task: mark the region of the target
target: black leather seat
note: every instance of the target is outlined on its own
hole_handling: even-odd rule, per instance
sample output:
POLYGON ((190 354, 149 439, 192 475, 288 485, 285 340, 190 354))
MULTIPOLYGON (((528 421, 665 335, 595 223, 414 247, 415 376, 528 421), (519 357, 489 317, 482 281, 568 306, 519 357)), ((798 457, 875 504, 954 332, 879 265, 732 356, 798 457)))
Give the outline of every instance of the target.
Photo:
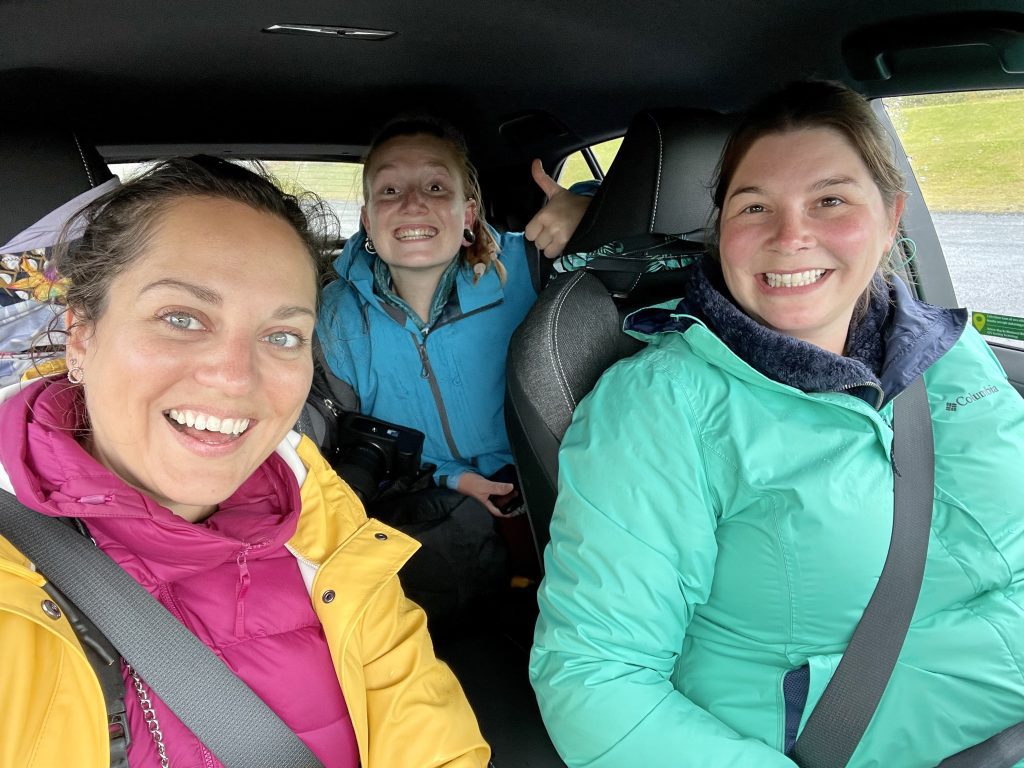
POLYGON ((47 129, 34 126, 29 131, 9 126, 0 130, 0 192, 3 202, 0 206, 0 245, 5 243, 55 209, 79 195, 104 183, 113 177, 99 153, 71 129, 47 129))
MULTIPOLYGON (((594 259, 584 270, 555 275, 513 337, 509 348, 506 417, 512 449, 517 465, 539 555, 549 538, 548 529, 557 492, 558 450, 577 404, 591 389, 603 371, 615 361, 639 350, 641 343, 621 332, 622 317, 626 311, 680 295, 690 269, 645 273, 644 261, 611 256, 594 259)), ((733 120, 714 112, 678 109, 641 112, 632 121, 617 156, 565 253, 592 252, 613 240, 625 244, 631 253, 671 243, 681 253, 702 254, 706 249, 706 233, 712 209, 710 188, 720 152, 733 120)))

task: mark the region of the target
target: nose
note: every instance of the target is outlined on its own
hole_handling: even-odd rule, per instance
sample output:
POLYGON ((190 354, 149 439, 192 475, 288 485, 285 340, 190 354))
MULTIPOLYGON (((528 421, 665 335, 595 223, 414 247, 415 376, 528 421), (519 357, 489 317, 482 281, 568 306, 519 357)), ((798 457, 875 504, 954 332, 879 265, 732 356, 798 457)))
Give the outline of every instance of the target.
POLYGON ((202 352, 196 372, 196 379, 199 383, 217 390, 228 395, 238 396, 248 394, 257 384, 259 377, 259 369, 257 357, 257 341, 240 335, 234 336, 226 336, 216 340, 202 352))
POLYGON ((402 203, 401 210, 406 211, 420 211, 426 209, 425 199, 421 191, 415 188, 411 188, 406 191, 402 198, 402 203))
POLYGON ((784 253, 794 253, 812 246, 814 240, 809 221, 804 211, 796 207, 787 207, 781 209, 778 213, 775 220, 776 227, 774 232, 773 241, 777 248, 784 253))

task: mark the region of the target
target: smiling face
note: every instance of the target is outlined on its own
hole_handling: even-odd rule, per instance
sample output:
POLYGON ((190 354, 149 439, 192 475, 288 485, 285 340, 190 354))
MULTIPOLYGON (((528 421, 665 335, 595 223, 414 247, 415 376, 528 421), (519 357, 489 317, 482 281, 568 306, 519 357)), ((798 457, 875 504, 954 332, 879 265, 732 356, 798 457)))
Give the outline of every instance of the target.
POLYGON ((111 282, 106 309, 95 323, 79 325, 71 331, 67 352, 83 367, 85 397, 90 426, 85 448, 119 477, 187 520, 201 519, 235 491, 267 457, 295 423, 313 378, 310 341, 315 323, 316 279, 310 255, 291 226, 280 218, 230 200, 188 197, 169 204, 136 262, 111 282))
POLYGON ((393 275, 398 271, 440 274, 464 244, 463 230, 472 228, 476 214, 476 201, 467 199, 459 162, 451 145, 440 138, 426 134, 393 137, 375 148, 366 169, 368 197, 360 218, 381 259, 389 266, 393 275))
POLYGON ((724 197, 720 228, 720 258, 726 284, 739 306, 760 324, 842 355, 854 307, 869 285, 882 257, 891 249, 903 203, 902 195, 888 208, 863 159, 840 132, 826 127, 767 134, 754 142, 737 167, 724 197))

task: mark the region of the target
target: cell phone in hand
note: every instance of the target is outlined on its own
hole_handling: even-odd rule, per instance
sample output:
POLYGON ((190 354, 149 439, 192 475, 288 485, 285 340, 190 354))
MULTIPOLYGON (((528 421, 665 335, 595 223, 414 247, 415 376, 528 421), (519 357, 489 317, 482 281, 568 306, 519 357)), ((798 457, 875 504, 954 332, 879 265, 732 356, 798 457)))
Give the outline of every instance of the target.
POLYGON ((514 517, 526 511, 518 485, 518 478, 514 466, 510 464, 503 467, 487 479, 494 482, 514 484, 513 490, 506 494, 489 496, 489 500, 505 517, 514 517))

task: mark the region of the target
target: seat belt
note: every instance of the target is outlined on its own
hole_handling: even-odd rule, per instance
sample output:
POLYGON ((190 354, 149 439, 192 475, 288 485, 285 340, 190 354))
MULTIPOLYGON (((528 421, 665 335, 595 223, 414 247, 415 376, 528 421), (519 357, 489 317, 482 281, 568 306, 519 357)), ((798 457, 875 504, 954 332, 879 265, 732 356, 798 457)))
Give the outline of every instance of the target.
MULTIPOLYGON (((925 565, 934 494, 934 447, 930 414, 923 377, 919 377, 893 403, 893 431, 894 517, 890 545, 880 578, 834 674, 812 712, 790 755, 800 768, 844 768, 862 738, 888 682, 906 636, 919 594, 925 565)), ((1024 721, 942 761, 938 768, 1009 768, 1024 758, 1024 721)))
POLYGON ((931 419, 923 377, 919 376, 893 403, 893 432, 892 465, 894 480, 893 524, 890 545, 880 577, 837 668, 789 755, 802 768, 843 768, 848 762, 866 730, 889 680, 903 644, 919 596, 925 565, 934 497, 934 448, 931 419))
POLYGON ((218 657, 119 566, 89 540, 59 521, 27 508, 7 491, 0 493, 0 533, 19 549, 96 627, 177 716, 227 768, 322 768, 322 764, 296 734, 238 677, 218 657))

